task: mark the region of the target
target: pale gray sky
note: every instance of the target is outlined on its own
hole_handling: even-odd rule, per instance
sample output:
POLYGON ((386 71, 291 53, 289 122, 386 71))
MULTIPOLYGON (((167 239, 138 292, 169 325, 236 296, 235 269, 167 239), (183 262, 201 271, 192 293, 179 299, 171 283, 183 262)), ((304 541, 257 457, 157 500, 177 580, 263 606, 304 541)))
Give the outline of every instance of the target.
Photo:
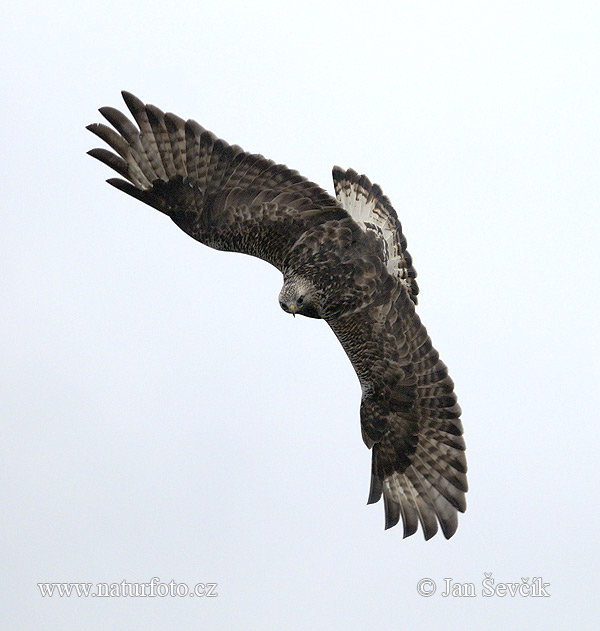
POLYGON ((600 134, 600 5, 596 2, 469 2, 169 3, 147 2, 19 2, 4 9, 0 41, 3 227, 0 254, 0 388, 2 497, 0 588, 4 628, 35 629, 420 629, 591 628, 597 615, 598 503, 597 321, 600 134), (277 304, 281 275, 261 260, 211 250, 191 240, 166 218, 105 184, 110 170, 84 154, 99 143, 83 126, 99 120, 98 106, 122 106, 120 89, 202 124, 230 142, 289 165, 331 191, 331 165, 355 168, 380 184, 400 215, 421 286, 419 312, 453 377, 462 407, 469 467, 468 509, 453 540, 403 538, 400 526, 384 533, 382 504, 366 507, 371 456, 359 437, 359 381, 326 323, 287 316, 277 304), (162 582, 218 583, 218 598, 42 598, 37 582, 148 582, 154 576, 162 582), (483 596, 484 571, 501 583, 543 577, 550 598, 483 596), (474 598, 442 597, 445 578, 476 584, 474 598), (427 599, 416 593, 420 578, 433 578, 439 591, 427 599))

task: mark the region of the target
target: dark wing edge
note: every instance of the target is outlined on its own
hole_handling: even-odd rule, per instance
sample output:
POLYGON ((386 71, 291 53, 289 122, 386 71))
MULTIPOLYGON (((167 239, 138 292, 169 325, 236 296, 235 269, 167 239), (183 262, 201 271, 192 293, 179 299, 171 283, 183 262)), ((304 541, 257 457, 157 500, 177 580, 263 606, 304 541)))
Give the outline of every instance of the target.
POLYGON ((467 467, 460 409, 446 365, 441 361, 407 294, 398 283, 388 303, 329 323, 348 355, 359 377, 363 390, 361 406, 361 425, 364 443, 372 450, 371 482, 368 503, 376 503, 383 495, 386 529, 393 527, 402 519, 405 538, 415 533, 420 522, 426 541, 438 532, 438 522, 446 539, 453 536, 458 526, 458 512, 466 511, 467 467))
POLYGON ((390 201, 377 184, 373 184, 366 175, 360 175, 353 169, 345 170, 335 165, 332 172, 336 196, 339 202, 364 231, 373 231, 379 238, 384 258, 389 273, 400 279, 415 304, 419 301, 417 297, 419 290, 416 278, 417 274, 412 262, 412 258, 407 249, 407 242, 402 230, 402 226, 397 214, 390 201))
POLYGON ((246 153, 239 146, 228 144, 192 120, 185 121, 172 113, 164 113, 153 105, 146 105, 131 93, 123 91, 122 96, 136 124, 114 107, 102 107, 99 111, 113 128, 99 122, 86 128, 107 143, 113 152, 98 147, 87 152, 117 172, 121 177, 107 180, 111 185, 166 214, 191 236, 213 248, 242 252, 263 258, 280 269, 286 254, 300 234, 312 224, 343 215, 343 211, 328 193, 296 172, 259 155, 246 153))

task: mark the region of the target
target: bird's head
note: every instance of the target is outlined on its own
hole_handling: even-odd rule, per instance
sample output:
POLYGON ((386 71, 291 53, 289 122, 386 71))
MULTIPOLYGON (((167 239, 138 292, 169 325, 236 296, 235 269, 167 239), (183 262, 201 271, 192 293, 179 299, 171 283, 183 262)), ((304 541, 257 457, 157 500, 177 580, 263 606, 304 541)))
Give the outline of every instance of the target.
POLYGON ((296 314, 314 318, 321 318, 319 304, 317 297, 317 293, 311 282, 301 277, 292 277, 285 280, 279 296, 279 302, 282 309, 287 312, 295 316, 296 314))

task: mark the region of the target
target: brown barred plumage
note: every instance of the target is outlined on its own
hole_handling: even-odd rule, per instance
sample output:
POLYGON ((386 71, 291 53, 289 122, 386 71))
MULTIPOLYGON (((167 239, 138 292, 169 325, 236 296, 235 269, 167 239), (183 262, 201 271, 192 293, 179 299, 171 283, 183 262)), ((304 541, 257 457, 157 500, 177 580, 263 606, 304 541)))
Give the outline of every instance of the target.
POLYGON ((246 253, 266 260, 281 270, 285 279, 279 302, 287 312, 325 319, 341 342, 358 375, 363 393, 360 412, 363 440, 373 453, 369 504, 384 498, 386 529, 403 520, 405 537, 414 534, 420 521, 426 540, 436 534, 439 523, 447 539, 457 530, 457 511, 464 512, 467 487, 465 449, 460 413, 452 382, 415 311, 418 291, 416 275, 397 214, 379 187, 354 171, 335 167, 333 173, 337 200, 293 170, 225 143, 193 121, 185 121, 123 92, 123 97, 138 126, 113 107, 99 109, 114 129, 99 123, 87 127, 115 150, 93 149, 89 153, 116 171, 123 179, 108 179, 109 183, 169 216, 178 226, 195 239, 214 248, 246 253))

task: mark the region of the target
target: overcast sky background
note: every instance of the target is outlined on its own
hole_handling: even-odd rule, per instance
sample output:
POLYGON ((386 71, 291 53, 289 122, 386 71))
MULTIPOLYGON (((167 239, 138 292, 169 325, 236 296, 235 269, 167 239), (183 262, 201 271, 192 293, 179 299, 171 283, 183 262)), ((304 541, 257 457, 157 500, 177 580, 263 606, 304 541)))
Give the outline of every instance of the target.
POLYGON ((337 629, 592 628, 598 615, 598 252, 600 196, 600 5, 596 2, 474 2, 170 3, 146 2, 18 2, 4 8, 0 30, 2 222, 0 258, 1 600, 6 629, 337 629), (423 541, 421 532, 403 541, 401 526, 384 532, 383 504, 367 506, 370 458, 359 431, 360 385, 341 347, 324 322, 290 317, 277 306, 281 274, 259 259, 214 251, 190 239, 167 218, 103 183, 113 172, 84 153, 101 142, 84 129, 104 104, 123 108, 121 89, 185 118, 191 117, 228 141, 291 166, 331 191, 331 165, 351 166, 381 185, 399 213, 419 277, 419 312, 454 379, 463 411, 471 491, 455 538, 423 541), (37 582, 147 582, 154 576, 165 582, 218 582, 218 598, 41 598, 37 582), (550 598, 482 597, 484 571, 500 583, 540 577, 550 585, 550 598), (442 598, 445 577, 477 585, 475 598, 442 598), (418 595, 416 585, 425 576, 437 582, 439 591, 429 599, 418 595))

